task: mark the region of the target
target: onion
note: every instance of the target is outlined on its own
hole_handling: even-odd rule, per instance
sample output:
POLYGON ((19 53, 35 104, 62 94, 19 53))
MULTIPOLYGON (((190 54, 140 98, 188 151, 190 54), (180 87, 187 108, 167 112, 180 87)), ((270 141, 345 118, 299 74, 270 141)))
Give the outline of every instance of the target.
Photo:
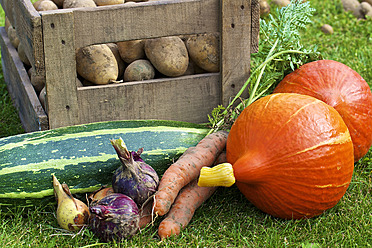
POLYGON ((56 213, 57 221, 60 227, 70 231, 77 231, 87 224, 90 216, 89 210, 87 205, 83 202, 73 197, 71 193, 67 184, 61 184, 53 174, 53 183, 54 193, 56 197, 58 205, 57 206, 57 211, 56 213))
POLYGON ((139 222, 140 218, 139 214, 139 210, 135 202, 129 197, 125 195, 118 193, 113 193, 106 196, 99 201, 91 205, 89 209, 93 216, 90 223, 90 226, 94 234, 98 236, 102 240, 106 242, 110 241, 115 240, 119 241, 132 236, 139 230, 139 222))
POLYGON ((100 200, 106 196, 110 194, 114 193, 113 188, 111 187, 102 186, 101 188, 91 193, 88 197, 88 198, 91 203, 92 204, 99 201, 100 200))
POLYGON ((140 156, 142 149, 137 152, 129 152, 123 140, 121 138, 114 140, 110 140, 115 149, 122 164, 114 173, 112 181, 112 186, 115 192, 124 194, 130 197, 141 207, 144 202, 151 196, 156 192, 159 182, 159 178, 156 172, 150 165, 146 164, 140 156))

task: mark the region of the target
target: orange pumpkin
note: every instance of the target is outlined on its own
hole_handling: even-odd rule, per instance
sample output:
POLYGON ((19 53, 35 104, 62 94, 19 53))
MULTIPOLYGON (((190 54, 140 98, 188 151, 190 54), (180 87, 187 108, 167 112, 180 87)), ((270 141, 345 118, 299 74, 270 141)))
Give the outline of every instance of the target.
POLYGON ((341 115, 349 130, 354 146, 354 158, 356 162, 366 154, 372 145, 372 93, 366 81, 356 72, 349 67, 339 62, 330 60, 319 60, 304 65, 286 76, 279 84, 274 91, 274 93, 295 93, 304 94, 318 98, 336 109, 341 115))
POLYGON ((232 164, 237 186, 247 199, 264 212, 279 218, 290 219, 308 218, 322 214, 326 210, 335 206, 345 193, 351 181, 354 168, 353 146, 348 129, 340 115, 334 108, 315 98, 309 96, 291 93, 278 93, 261 98, 247 107, 235 121, 229 133, 226 147, 227 155, 227 161, 232 164))

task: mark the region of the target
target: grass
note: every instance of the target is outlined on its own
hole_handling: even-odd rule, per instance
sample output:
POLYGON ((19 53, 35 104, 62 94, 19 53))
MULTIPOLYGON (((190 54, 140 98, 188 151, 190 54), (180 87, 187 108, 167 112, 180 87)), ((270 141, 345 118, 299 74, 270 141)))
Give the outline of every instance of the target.
MULTIPOLYGON (((184 247, 333 247, 372 247, 372 199, 371 195, 372 183, 372 150, 356 165, 352 182, 345 195, 337 205, 320 216, 311 219, 301 220, 283 220, 274 218, 258 210, 243 197, 236 187, 228 188, 220 188, 196 213, 191 223, 178 237, 174 237, 162 242, 157 237, 156 228, 159 223, 159 219, 132 239, 119 244, 114 243, 103 244, 87 229, 77 234, 69 233, 59 229, 54 215, 55 207, 51 206, 38 207, 34 209, 17 209, 9 215, 0 211, 0 247, 7 247, 184 247)), ((367 82, 372 83, 372 74, 370 70, 372 54, 372 49, 370 45, 372 41, 372 19, 357 21, 350 13, 345 13, 339 0, 328 1, 312 0, 312 6, 318 10, 313 18, 314 23, 303 32, 303 44, 317 44, 325 58, 339 61, 349 66, 358 72, 367 82), (326 23, 331 24, 336 32, 332 35, 325 35, 320 30, 320 26, 326 23)), ((8 136, 23 132, 16 111, 12 105, 1 73, 0 80, 0 136, 8 136)))

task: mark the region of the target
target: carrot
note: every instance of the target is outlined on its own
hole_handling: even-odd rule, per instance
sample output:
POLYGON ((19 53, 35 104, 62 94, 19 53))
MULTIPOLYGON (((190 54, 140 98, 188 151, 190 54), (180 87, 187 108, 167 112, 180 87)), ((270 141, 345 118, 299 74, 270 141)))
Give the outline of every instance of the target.
POLYGON ((201 187, 197 185, 197 179, 195 179, 181 190, 174 203, 168 213, 166 218, 162 220, 159 226, 158 231, 159 236, 162 240, 173 235, 178 235, 181 231, 181 229, 185 228, 191 220, 197 208, 204 202, 216 191, 217 187, 201 187))
POLYGON ((154 201, 154 210, 155 214, 162 216, 167 213, 181 189, 199 176, 200 170, 203 166, 211 166, 222 151, 225 148, 227 139, 228 133, 224 131, 219 131, 208 135, 201 140, 195 147, 188 148, 181 157, 166 170, 159 183, 158 190, 155 194, 154 201))
MULTIPOLYGON (((162 220, 159 226, 158 231, 159 236, 162 240, 173 235, 178 235, 182 229, 186 227, 191 220, 197 208, 204 202, 216 191, 217 187, 200 187, 197 183, 198 179, 195 179, 183 188, 180 192, 171 208, 168 213, 166 218, 162 220)), ((215 165, 226 162, 226 152, 222 152, 218 157, 214 163, 215 165)))

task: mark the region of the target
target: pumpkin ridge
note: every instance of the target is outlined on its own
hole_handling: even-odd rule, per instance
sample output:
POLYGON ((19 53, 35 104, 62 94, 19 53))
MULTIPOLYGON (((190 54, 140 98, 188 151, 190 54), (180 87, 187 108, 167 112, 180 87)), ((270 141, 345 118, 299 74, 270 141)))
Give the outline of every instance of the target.
MULTIPOLYGON (((257 182, 264 180, 270 173, 271 164, 277 164, 278 161, 284 161, 289 158, 299 156, 304 153, 313 151, 320 148, 324 146, 330 146, 335 145, 337 146, 353 142, 352 141, 348 129, 346 129, 344 133, 339 133, 337 136, 321 142, 311 147, 306 148, 300 151, 294 151, 293 153, 278 157, 274 159, 269 157, 269 158, 264 159, 259 162, 259 166, 250 167, 251 169, 249 173, 251 176, 246 176, 247 172, 243 173, 239 171, 240 173, 235 174, 235 178, 242 182, 247 183, 252 183, 248 180, 250 180, 257 182), (255 171, 258 168, 268 168, 261 171, 259 178, 255 171), (257 175, 253 178, 252 176, 257 175), (261 173, 266 172, 267 173, 261 173)), ((247 161, 251 160, 246 158, 250 155, 246 155, 241 157, 234 163, 234 167, 241 167, 241 161, 247 161)), ((328 169, 333 168, 339 165, 333 164, 332 166, 328 164, 328 169)), ((313 168, 313 170, 325 170, 322 168, 313 168)), ((285 170, 286 168, 283 164, 280 170, 285 170)), ((308 168, 303 166, 302 170, 306 171, 308 168)), ((290 169, 292 170, 295 168, 291 167, 290 169)), ((300 167, 296 169, 302 169, 300 167)))
MULTIPOLYGON (((323 104, 323 102, 321 100, 314 98, 314 101, 302 106, 288 117, 288 120, 279 128, 272 134, 270 139, 267 142, 267 144, 269 144, 276 140, 277 135, 281 133, 283 129, 285 129, 287 125, 293 121, 298 114, 306 108, 315 104, 319 104, 319 103, 323 104)), ((272 97, 270 97, 270 98, 266 104, 264 109, 266 108, 269 102, 272 97)), ((263 114, 266 111, 262 111, 263 114)), ((274 95, 276 95, 275 93, 274 95)))
POLYGON ((341 184, 336 184, 338 185, 334 184, 318 185, 314 185, 315 187, 320 188, 338 188, 347 186, 351 183, 348 181, 346 182, 345 182, 341 184))
POLYGON ((285 158, 288 157, 296 156, 296 155, 309 151, 317 149, 319 147, 328 145, 332 145, 343 144, 351 141, 350 135, 348 130, 344 131, 346 132, 341 133, 337 136, 321 142, 311 147, 305 148, 304 150, 296 152, 296 153, 285 156, 285 158))

